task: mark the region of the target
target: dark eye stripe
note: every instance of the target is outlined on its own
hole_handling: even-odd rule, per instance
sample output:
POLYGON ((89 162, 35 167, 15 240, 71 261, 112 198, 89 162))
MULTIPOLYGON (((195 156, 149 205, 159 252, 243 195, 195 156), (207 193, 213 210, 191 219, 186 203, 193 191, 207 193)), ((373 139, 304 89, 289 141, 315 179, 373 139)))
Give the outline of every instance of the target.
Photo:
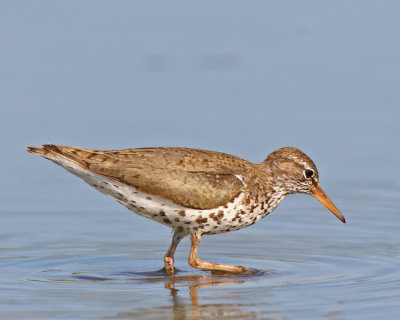
POLYGON ((314 174, 314 171, 310 169, 306 169, 304 172, 305 177, 308 179, 312 178, 314 174))

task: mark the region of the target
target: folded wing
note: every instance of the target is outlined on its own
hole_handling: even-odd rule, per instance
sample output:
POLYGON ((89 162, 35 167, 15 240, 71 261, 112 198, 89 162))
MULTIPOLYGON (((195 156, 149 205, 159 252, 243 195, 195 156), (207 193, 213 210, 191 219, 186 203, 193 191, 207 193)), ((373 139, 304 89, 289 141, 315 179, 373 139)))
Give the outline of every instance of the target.
MULTIPOLYGON (((194 149, 166 148, 132 149, 116 151, 89 150, 85 149, 51 145, 44 145, 43 148, 31 148, 27 150, 59 163, 58 159, 66 159, 94 172, 131 186, 142 192, 161 197, 181 206, 198 209, 212 209, 228 203, 239 194, 243 186, 242 181, 238 179, 234 173, 226 173, 226 163, 218 163, 217 159, 209 160, 210 154, 205 157, 200 149, 198 156, 193 157, 193 152, 188 157, 189 151, 194 149)), ((220 153, 213 153, 211 157, 219 158, 220 153)))

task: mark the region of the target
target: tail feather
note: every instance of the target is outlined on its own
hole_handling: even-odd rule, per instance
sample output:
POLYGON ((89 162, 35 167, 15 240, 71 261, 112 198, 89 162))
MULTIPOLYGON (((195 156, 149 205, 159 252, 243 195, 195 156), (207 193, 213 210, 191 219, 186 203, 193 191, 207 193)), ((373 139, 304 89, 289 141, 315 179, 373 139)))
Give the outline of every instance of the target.
POLYGON ((33 153, 53 161, 60 164, 66 161, 71 161, 83 167, 87 167, 87 163, 76 157, 74 157, 74 148, 62 146, 51 144, 46 144, 42 146, 42 148, 38 147, 34 147, 28 146, 27 149, 28 152, 33 153))
POLYGON ((44 149, 39 147, 34 147, 28 146, 27 149, 28 152, 32 153, 45 157, 46 153, 47 155, 48 153, 49 152, 44 149))

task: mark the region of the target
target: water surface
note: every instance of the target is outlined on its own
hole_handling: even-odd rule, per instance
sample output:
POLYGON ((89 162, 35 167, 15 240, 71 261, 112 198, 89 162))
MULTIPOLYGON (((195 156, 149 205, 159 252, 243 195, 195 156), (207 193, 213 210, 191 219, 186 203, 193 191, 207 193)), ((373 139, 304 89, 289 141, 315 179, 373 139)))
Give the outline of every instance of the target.
MULTIPOLYGON (((343 319, 392 319, 399 314, 400 283, 399 230, 400 222, 396 200, 382 191, 377 195, 368 197, 370 204, 361 206, 358 199, 345 199, 346 189, 334 193, 335 198, 345 197, 341 204, 347 208, 347 224, 343 225, 331 214, 306 196, 289 196, 275 213, 265 218, 258 224, 243 230, 222 235, 204 237, 200 247, 200 255, 204 260, 248 266, 257 270, 253 275, 213 275, 209 272, 196 270, 188 265, 189 241, 185 238, 176 253, 176 266, 179 270, 174 278, 166 277, 161 271, 163 255, 171 236, 168 228, 130 213, 116 204, 110 212, 103 210, 70 210, 66 208, 52 212, 26 213, 22 212, 2 213, 1 224, 6 232, 2 233, 1 290, 0 312, 3 318, 69 319, 73 318, 140 319, 206 319, 210 317, 224 319, 308 319, 312 318, 343 319)), ((364 197, 369 192, 367 187, 358 193, 364 197)), ((80 183, 77 178, 70 183, 80 183)))

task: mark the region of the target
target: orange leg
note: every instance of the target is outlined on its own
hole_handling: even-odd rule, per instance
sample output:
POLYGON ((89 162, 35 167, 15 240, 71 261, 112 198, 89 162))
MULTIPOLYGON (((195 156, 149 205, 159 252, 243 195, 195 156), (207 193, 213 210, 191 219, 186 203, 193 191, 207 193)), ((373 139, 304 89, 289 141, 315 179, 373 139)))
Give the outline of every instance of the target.
POLYGON ((171 244, 167 252, 164 257, 164 262, 165 268, 167 275, 172 276, 173 276, 175 272, 174 263, 174 259, 173 257, 175 252, 178 245, 181 240, 186 234, 185 234, 181 232, 175 231, 173 237, 171 244))
POLYGON ((189 264, 193 267, 197 268, 218 271, 223 271, 237 274, 242 273, 248 269, 242 266, 236 266, 220 264, 207 262, 200 260, 197 253, 199 244, 201 239, 201 235, 195 235, 191 234, 191 249, 189 257, 189 264))

